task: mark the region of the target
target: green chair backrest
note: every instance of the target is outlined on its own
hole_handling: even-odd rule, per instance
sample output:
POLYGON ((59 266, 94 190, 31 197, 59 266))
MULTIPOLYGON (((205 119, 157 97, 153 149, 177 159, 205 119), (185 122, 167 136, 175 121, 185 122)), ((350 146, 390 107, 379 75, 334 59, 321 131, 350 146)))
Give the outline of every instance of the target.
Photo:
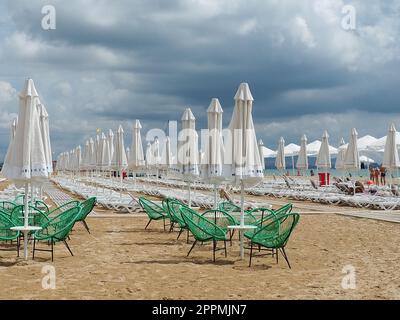
POLYGON ((71 231, 76 221, 79 216, 81 211, 81 207, 80 206, 74 207, 67 210, 61 213, 52 219, 42 226, 42 230, 35 232, 35 238, 38 240, 51 240, 55 242, 65 240, 71 231))
POLYGON ((204 217, 199 214, 192 209, 188 207, 181 207, 180 210, 183 218, 188 228, 193 235, 196 240, 199 241, 220 240, 224 240, 226 236, 226 232, 218 226, 204 217))
POLYGON ((164 216, 166 216, 166 214, 163 208, 157 204, 152 201, 142 197, 139 198, 139 203, 142 207, 143 209, 151 219, 159 219, 164 216))
POLYGON ((168 201, 166 203, 168 207, 168 211, 174 222, 177 222, 180 227, 181 228, 185 228, 187 227, 185 221, 182 216, 180 209, 180 208, 185 207, 187 207, 187 205, 176 199, 168 199, 168 201))
POLYGON ((16 226, 15 225, 9 217, 2 213, 0 213, 0 240, 3 241, 8 241, 17 239, 19 236, 19 231, 13 231, 9 228, 16 226))
POLYGON ((225 201, 225 202, 220 203, 218 207, 221 210, 229 213, 234 212, 241 212, 241 208, 237 205, 229 201, 225 201))
POLYGON ((80 204, 81 208, 82 209, 78 218, 77 217, 77 221, 81 221, 85 220, 87 216, 91 213, 96 204, 97 199, 95 198, 97 197, 93 197, 89 198, 80 204))
POLYGON ((0 210, 1 208, 4 212, 8 212, 9 214, 10 215, 12 211, 17 205, 15 202, 9 201, 0 201, 0 210))
MULTIPOLYGON (((46 213, 37 208, 30 205, 29 204, 28 209, 29 214, 28 221, 29 225, 37 226, 41 226, 48 222, 50 220, 49 219, 46 213)), ((24 215, 25 209, 24 205, 17 205, 13 210, 11 213, 10 218, 13 222, 15 225, 20 226, 24 225, 24 215)))
POLYGON ((254 232, 252 239, 271 244, 276 248, 285 246, 292 232, 297 224, 299 220, 299 214, 295 213, 289 213, 289 214, 271 219, 261 227, 254 232))
POLYGON ((50 211, 49 211, 48 215, 51 220, 53 218, 72 208, 78 207, 80 206, 80 202, 76 200, 74 200, 65 203, 58 207, 50 211))
POLYGON ((201 214, 204 217, 218 226, 224 230, 227 230, 228 226, 232 226, 237 224, 237 222, 235 218, 228 213, 222 210, 218 210, 212 209, 213 210, 208 210, 201 214))
POLYGON ((35 207, 41 210, 47 214, 49 213, 49 208, 48 206, 44 201, 40 200, 35 200, 35 207))

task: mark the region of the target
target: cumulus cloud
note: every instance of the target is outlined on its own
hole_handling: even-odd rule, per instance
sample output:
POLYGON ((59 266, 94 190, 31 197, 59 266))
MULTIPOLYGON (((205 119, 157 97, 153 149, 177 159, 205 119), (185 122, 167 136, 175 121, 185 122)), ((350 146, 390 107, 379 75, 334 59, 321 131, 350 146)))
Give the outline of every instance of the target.
MULTIPOLYGON (((50 114, 52 144, 56 153, 82 143, 99 128, 116 128, 120 121, 124 126, 129 145, 131 123, 135 118, 140 118, 145 130, 155 127, 165 128, 167 121, 179 119, 185 107, 191 106, 198 121, 198 128, 206 127, 206 109, 211 98, 219 97, 224 109, 224 124, 228 124, 233 106, 233 97, 240 82, 249 82, 255 99, 254 113, 259 135, 267 145, 273 145, 281 134, 294 143, 304 131, 316 137, 327 127, 332 129, 331 136, 336 139, 345 134, 353 124, 358 124, 358 130, 383 135, 389 122, 397 119, 399 92, 399 39, 400 27, 398 0, 354 0, 351 4, 356 8, 357 20, 356 30, 346 31, 341 26, 343 6, 348 3, 342 0, 269 1, 259 0, 128 0, 112 1, 7 0, 0 3, 0 101, 3 123, 13 120, 8 116, 18 110, 17 90, 21 90, 25 77, 33 77, 42 98, 50 114), (55 5, 57 16, 57 30, 44 31, 41 27, 42 5, 55 5)), ((6 145, 8 140, 8 126, 0 124, 0 145, 6 145)))

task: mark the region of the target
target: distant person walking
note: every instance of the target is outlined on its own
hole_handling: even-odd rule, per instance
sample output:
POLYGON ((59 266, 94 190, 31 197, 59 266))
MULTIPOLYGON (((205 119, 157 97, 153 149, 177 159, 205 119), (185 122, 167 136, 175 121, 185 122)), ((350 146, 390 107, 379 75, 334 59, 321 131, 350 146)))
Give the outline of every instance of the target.
POLYGON ((381 185, 380 184, 379 177, 380 179, 380 170, 377 168, 375 168, 374 171, 374 181, 377 186, 381 185))
POLYGON ((381 164, 380 171, 380 177, 381 177, 380 179, 381 183, 383 186, 386 185, 386 168, 384 168, 381 164))

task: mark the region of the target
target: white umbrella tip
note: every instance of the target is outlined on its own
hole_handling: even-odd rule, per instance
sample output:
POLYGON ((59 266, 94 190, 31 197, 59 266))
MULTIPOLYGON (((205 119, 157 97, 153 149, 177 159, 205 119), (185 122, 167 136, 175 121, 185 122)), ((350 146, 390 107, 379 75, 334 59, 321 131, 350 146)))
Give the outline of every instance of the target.
POLYGON ((234 100, 250 101, 254 101, 254 99, 251 93, 250 88, 248 83, 241 83, 239 86, 239 87, 234 98, 234 100))
POLYGON ((190 108, 186 108, 184 112, 181 120, 184 121, 192 121, 196 120, 190 108))
POLYGON ((211 101, 211 102, 207 111, 209 113, 223 113, 223 110, 218 98, 213 98, 211 101))
POLYGON ((140 121, 141 120, 135 120, 133 127, 135 129, 141 129, 142 127, 140 121))

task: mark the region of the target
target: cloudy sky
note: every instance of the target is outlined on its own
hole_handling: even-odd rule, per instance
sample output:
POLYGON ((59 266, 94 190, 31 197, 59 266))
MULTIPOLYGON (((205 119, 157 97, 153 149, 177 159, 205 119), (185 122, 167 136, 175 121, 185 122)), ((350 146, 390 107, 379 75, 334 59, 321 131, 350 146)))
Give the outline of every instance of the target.
POLYGON ((179 120, 185 107, 191 107, 197 119, 197 128, 206 127, 206 110, 212 97, 219 97, 224 111, 224 125, 228 124, 233 110, 233 97, 240 82, 248 82, 255 98, 254 116, 258 137, 263 139, 267 147, 275 148, 279 137, 284 136, 287 143, 292 142, 299 143, 300 135, 306 132, 310 141, 319 138, 325 128, 329 130, 333 146, 343 136, 348 139, 351 127, 356 127, 360 135, 369 134, 379 137, 384 136, 390 121, 394 121, 400 128, 400 60, 400 1, 396 0, 313 0, 107 0, 71 0, 67 1, 35 0, 1 0, 0 5, 0 160, 4 156, 9 137, 9 127, 18 110, 18 95, 27 77, 32 77, 50 115, 53 150, 55 154, 83 143, 90 136, 96 135, 96 128, 116 128, 120 122, 129 134, 132 121, 137 118, 141 120, 144 134, 150 128, 165 128, 168 120, 179 120), (51 4, 56 8, 56 30, 42 30, 42 6, 51 4), (352 5, 356 11, 356 30, 345 30, 341 24, 345 15, 341 11, 345 5, 352 5))

